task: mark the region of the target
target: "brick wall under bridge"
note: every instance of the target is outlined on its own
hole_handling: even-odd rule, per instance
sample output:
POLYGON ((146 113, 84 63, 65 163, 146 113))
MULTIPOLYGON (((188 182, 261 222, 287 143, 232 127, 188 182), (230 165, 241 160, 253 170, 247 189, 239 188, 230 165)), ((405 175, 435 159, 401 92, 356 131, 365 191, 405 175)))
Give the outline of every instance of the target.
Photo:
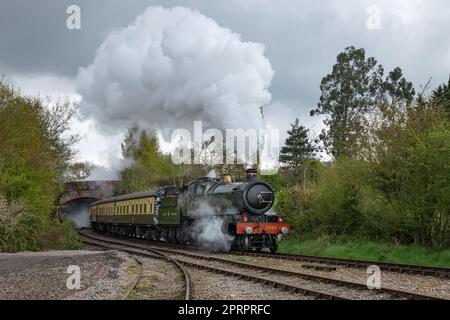
POLYGON ((84 181, 80 182, 71 182, 65 184, 65 191, 59 202, 60 206, 59 213, 60 217, 72 220, 78 228, 90 226, 89 213, 89 206, 94 202, 101 199, 111 197, 114 195, 114 191, 117 185, 117 181, 84 181))

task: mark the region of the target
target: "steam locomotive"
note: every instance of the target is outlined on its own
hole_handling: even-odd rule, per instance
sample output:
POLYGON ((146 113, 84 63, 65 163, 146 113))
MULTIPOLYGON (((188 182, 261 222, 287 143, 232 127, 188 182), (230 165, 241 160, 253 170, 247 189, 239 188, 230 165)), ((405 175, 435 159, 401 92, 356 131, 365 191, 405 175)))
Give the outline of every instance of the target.
POLYGON ((251 249, 260 250, 267 248, 273 253, 277 251, 279 239, 290 232, 290 225, 282 221, 283 217, 279 215, 267 214, 273 205, 275 198, 274 190, 266 183, 257 179, 256 170, 250 168, 246 173, 246 182, 232 182, 230 175, 225 175, 222 179, 205 177, 190 182, 181 188, 173 187, 163 187, 155 190, 103 199, 92 204, 90 208, 90 218, 93 229, 98 232, 107 232, 117 235, 164 241, 175 244, 193 244, 208 249, 208 242, 215 242, 211 249, 247 251, 251 249))

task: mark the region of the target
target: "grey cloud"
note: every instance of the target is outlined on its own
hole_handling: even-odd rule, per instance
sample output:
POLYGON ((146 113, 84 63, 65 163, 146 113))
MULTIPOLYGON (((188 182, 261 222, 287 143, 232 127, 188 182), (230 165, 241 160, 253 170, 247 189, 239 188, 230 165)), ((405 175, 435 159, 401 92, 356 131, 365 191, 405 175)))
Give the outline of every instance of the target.
MULTIPOLYGON (((0 5, 0 72, 17 73, 55 73, 75 78, 79 67, 84 67, 92 63, 97 48, 111 31, 125 27, 149 5, 162 5, 166 7, 181 5, 197 9, 223 26, 242 35, 243 40, 263 43, 266 47, 266 54, 276 72, 271 85, 272 101, 285 101, 294 112, 303 114, 317 103, 320 79, 330 71, 338 52, 350 45, 366 48, 368 54, 374 55, 388 70, 400 65, 408 79, 417 86, 426 82, 429 77, 433 77, 433 85, 437 85, 447 79, 450 72, 450 43, 445 31, 450 29, 450 4, 445 0, 399 0, 395 1, 341 0, 302 1, 298 0, 226 0, 221 1, 197 0, 123 1, 119 0, 103 1, 1 0, 0 5), (70 4, 78 4, 82 9, 82 31, 70 31, 65 28, 65 9, 70 4), (370 30, 366 28, 367 6, 377 4, 381 10, 381 30, 370 30)), ((311 119, 303 119, 308 124, 311 119)))

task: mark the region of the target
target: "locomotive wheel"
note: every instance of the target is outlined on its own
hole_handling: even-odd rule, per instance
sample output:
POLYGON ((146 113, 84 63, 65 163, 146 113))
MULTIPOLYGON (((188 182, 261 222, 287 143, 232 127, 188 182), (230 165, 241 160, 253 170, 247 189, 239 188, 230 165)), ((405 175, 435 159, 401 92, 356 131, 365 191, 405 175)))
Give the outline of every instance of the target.
POLYGON ((270 251, 272 254, 276 253, 276 252, 278 248, 278 244, 276 242, 270 247, 270 251))
POLYGON ((162 238, 163 238, 165 242, 169 243, 169 234, 168 230, 164 228, 162 231, 162 238))
POLYGON ((181 244, 181 234, 179 229, 177 227, 175 230, 175 244, 181 244))
POLYGON ((169 232, 168 238, 169 236, 169 241, 167 241, 171 244, 176 244, 177 242, 176 233, 175 229, 169 229, 169 230, 168 234, 169 232))
POLYGON ((177 233, 175 229, 173 229, 171 239, 171 244, 176 245, 177 243, 177 233))
POLYGON ((239 247, 240 248, 238 248, 240 252, 244 252, 248 251, 249 247, 249 240, 247 236, 241 236, 238 243, 239 247))

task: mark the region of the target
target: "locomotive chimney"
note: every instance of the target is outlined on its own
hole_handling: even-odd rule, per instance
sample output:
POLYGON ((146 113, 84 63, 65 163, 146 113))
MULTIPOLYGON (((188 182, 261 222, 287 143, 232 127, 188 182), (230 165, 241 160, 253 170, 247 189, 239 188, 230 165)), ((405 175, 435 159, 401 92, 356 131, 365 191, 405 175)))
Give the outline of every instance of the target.
POLYGON ((250 168, 245 170, 246 176, 247 183, 248 182, 252 182, 257 180, 257 170, 252 168, 250 168))
POLYGON ((224 174, 223 177, 223 182, 224 184, 228 184, 231 183, 231 175, 229 174, 224 174))

